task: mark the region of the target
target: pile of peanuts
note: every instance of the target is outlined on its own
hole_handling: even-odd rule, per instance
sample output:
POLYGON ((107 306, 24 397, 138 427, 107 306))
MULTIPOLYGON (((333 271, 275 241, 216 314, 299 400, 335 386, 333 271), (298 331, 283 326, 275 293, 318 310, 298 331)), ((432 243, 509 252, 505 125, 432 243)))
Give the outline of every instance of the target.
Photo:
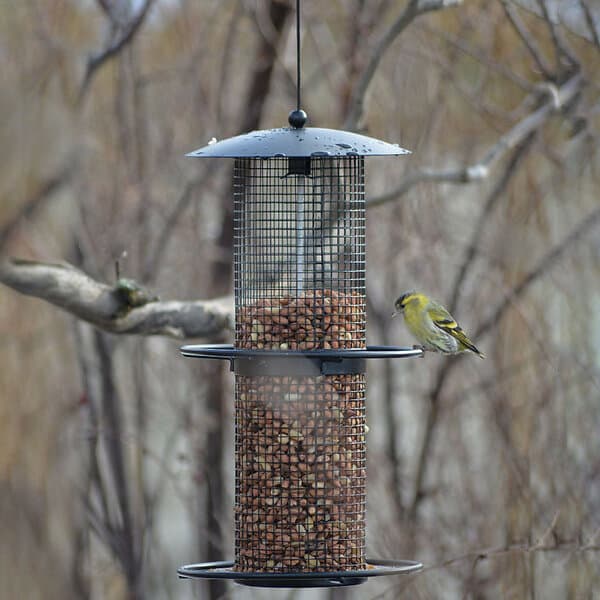
POLYGON ((235 569, 242 572, 316 572, 364 569, 366 471, 365 374, 347 374, 330 376, 236 376, 236 503, 235 507, 236 543, 235 569))
POLYGON ((308 290, 295 297, 288 295, 277 298, 265 298, 240 308, 236 317, 236 347, 247 349, 301 350, 362 348, 365 344, 365 297, 355 291, 345 293, 332 290, 308 290))

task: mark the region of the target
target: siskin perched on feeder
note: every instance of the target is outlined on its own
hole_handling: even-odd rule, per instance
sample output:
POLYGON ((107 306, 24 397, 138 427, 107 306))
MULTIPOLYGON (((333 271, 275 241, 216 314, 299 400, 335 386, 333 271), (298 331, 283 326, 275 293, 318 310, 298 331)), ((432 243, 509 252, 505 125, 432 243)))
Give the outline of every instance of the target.
POLYGON ((421 293, 412 291, 403 294, 396 300, 394 316, 399 313, 403 313, 406 325, 420 344, 422 349, 447 354, 455 354, 465 351, 470 351, 485 359, 484 354, 477 349, 448 311, 440 304, 421 293))

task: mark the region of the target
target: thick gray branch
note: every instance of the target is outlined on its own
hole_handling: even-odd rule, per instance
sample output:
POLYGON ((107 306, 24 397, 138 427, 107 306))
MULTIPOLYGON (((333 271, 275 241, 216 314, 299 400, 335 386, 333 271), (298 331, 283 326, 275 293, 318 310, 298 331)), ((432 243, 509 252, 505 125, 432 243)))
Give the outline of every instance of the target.
POLYGON ((463 184, 485 179, 498 161, 510 150, 514 148, 540 127, 553 114, 563 106, 569 103, 582 88, 585 80, 579 75, 575 75, 559 88, 551 84, 544 84, 540 87, 540 91, 545 91, 549 99, 534 111, 521 120, 495 142, 478 162, 468 166, 451 169, 443 169, 439 170, 426 168, 408 174, 396 189, 367 201, 368 206, 377 206, 399 198, 410 190, 414 185, 424 182, 442 182, 463 184))
POLYGON ((69 264, 56 264, 14 259, 7 259, 0 263, 0 282, 23 294, 37 297, 51 303, 105 331, 122 334, 163 335, 179 338, 189 338, 213 336, 231 327, 233 308, 232 298, 223 298, 207 301, 154 301, 135 307, 128 305, 127 300, 117 288, 98 282, 69 264))

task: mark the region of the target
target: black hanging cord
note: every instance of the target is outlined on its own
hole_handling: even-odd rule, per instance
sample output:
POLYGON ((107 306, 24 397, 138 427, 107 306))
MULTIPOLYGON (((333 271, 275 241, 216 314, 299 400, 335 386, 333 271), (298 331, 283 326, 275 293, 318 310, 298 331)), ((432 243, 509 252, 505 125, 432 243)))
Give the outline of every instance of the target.
POLYGON ((288 121, 293 128, 298 129, 303 128, 307 121, 308 117, 306 113, 301 108, 301 0, 296 0, 296 29, 297 63, 297 108, 290 113, 288 117, 288 121))
POLYGON ((300 32, 301 18, 301 0, 296 0, 296 29, 297 63, 297 111, 301 110, 301 36, 300 32))

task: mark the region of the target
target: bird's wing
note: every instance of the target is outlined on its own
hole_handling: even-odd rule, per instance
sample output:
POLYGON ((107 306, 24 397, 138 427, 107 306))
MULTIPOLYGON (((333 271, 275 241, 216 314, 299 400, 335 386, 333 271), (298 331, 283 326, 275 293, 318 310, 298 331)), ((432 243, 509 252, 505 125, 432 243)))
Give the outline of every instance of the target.
POLYGON ((428 309, 428 314, 435 326, 456 339, 465 347, 479 355, 481 354, 480 352, 466 335, 462 329, 446 309, 440 305, 432 303, 428 309))

